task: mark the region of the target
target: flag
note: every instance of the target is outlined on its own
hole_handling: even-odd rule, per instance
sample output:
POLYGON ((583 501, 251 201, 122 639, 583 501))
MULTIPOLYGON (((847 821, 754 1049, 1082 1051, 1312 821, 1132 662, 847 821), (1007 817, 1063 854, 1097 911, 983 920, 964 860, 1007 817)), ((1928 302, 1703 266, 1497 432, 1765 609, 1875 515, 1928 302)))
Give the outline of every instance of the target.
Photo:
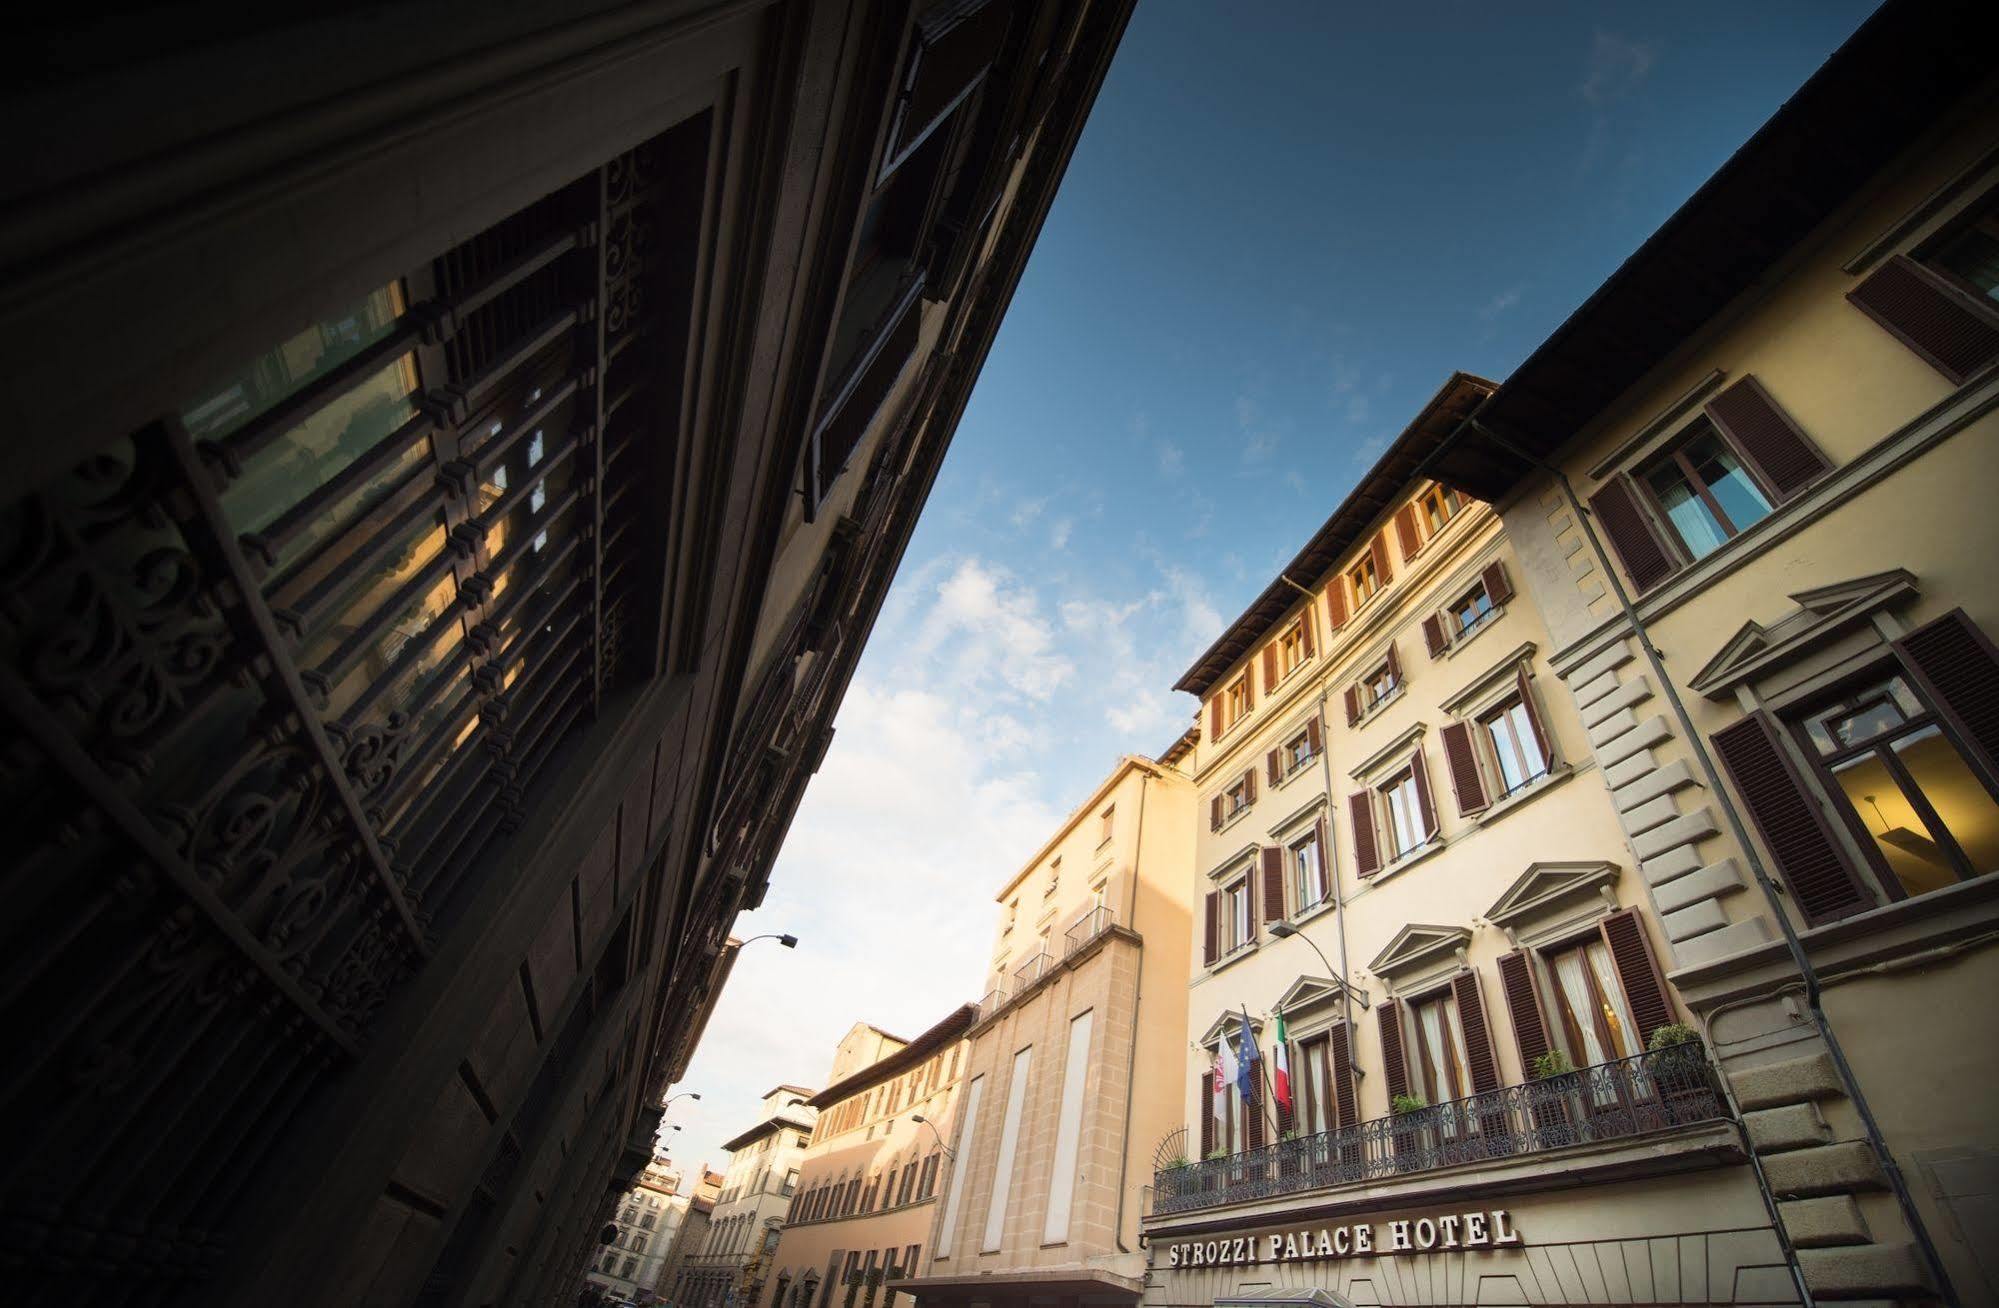
POLYGON ((1274 1095, 1279 1106, 1287 1112, 1292 1111, 1292 1099, 1288 1063, 1288 1032, 1281 1010, 1275 1014, 1273 1069, 1274 1095))
POLYGON ((1245 1007, 1241 1013, 1241 1036, 1242 1048, 1237 1070, 1237 1079, 1244 1105, 1256 1104, 1256 1086, 1260 1070, 1260 1055, 1245 1007))
POLYGON ((1225 1101, 1224 1087, 1231 1082, 1240 1083, 1240 1075, 1233 1043, 1224 1031, 1219 1042, 1219 1053, 1217 1065, 1218 1088, 1217 1097, 1218 1107, 1225 1101))
MULTIPOLYGON (((1215 1057, 1212 1070, 1212 1109, 1218 1125, 1225 1125, 1227 1108, 1226 1097, 1226 1081, 1221 1054, 1215 1057)), ((1221 1047, 1226 1048, 1225 1038, 1221 1047)))

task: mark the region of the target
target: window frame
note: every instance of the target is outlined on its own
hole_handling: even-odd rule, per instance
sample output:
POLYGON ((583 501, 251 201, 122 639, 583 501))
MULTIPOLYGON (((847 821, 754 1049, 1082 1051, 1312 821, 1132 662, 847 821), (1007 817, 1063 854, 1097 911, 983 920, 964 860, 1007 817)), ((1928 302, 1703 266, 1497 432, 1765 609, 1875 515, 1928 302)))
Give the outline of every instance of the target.
POLYGON ((1430 1106, 1463 1100, 1474 1095, 1469 1047, 1464 1031, 1457 995, 1452 985, 1445 982, 1403 999, 1406 1019, 1404 1044, 1412 1080, 1420 1085, 1430 1106), (1443 1069, 1454 1083, 1462 1077, 1462 1085, 1452 1085, 1452 1094, 1439 1094, 1440 1087, 1433 1080, 1437 1070, 1430 1065, 1429 1037, 1424 1028, 1423 1012, 1434 1005, 1440 1012, 1440 1028, 1446 1041, 1456 1041, 1447 1052, 1451 1057, 1450 1065, 1443 1069))
POLYGON ((1554 771, 1554 761, 1542 748, 1532 729, 1532 710, 1517 688, 1492 705, 1481 709, 1470 721, 1476 729, 1477 753, 1488 783, 1487 806, 1495 806, 1528 790, 1548 777, 1554 771), (1503 722, 1512 741, 1524 774, 1518 784, 1506 785, 1505 763, 1493 727, 1503 722), (1527 734, 1523 737, 1513 717, 1517 713, 1529 719, 1527 734), (1540 757, 1538 768, 1526 768, 1528 749, 1540 757))
POLYGON ((1223 731, 1231 729, 1249 714, 1252 703, 1249 683, 1250 673, 1246 668, 1241 675, 1224 689, 1223 696, 1224 716, 1223 731))
POLYGON ((1255 943, 1257 938, 1257 926, 1253 910, 1251 884, 1254 867, 1244 867, 1222 880, 1219 886, 1218 950, 1217 961, 1228 958, 1255 943), (1241 934, 1230 941, 1238 927, 1241 934))
POLYGON ((1276 664, 1279 682, 1287 679, 1307 662, 1309 657, 1305 652, 1304 619, 1302 615, 1282 632, 1274 643, 1276 648, 1276 664))
POLYGON ((1385 656, 1355 683, 1361 690, 1361 712, 1363 717, 1391 701, 1403 687, 1403 678, 1398 675, 1394 662, 1385 656), (1374 686, 1377 681, 1386 682, 1379 694, 1374 694, 1374 686))
POLYGON ((1415 778, 1415 759, 1411 756, 1395 770, 1369 788, 1375 797, 1377 840, 1386 835, 1394 839, 1382 842, 1386 847, 1383 852, 1392 854, 1382 859, 1382 867, 1387 868, 1423 848, 1429 837, 1424 833, 1421 797, 1415 778), (1403 846, 1397 818, 1396 795, 1406 789, 1409 814, 1417 839, 1403 846))
POLYGON ((1316 821, 1300 835, 1284 843, 1287 890, 1293 895, 1292 917, 1305 914, 1330 902, 1332 894, 1329 860, 1330 822, 1328 817, 1327 838, 1322 840, 1320 826, 1316 821), (1316 866, 1314 870, 1318 885, 1318 894, 1309 900, 1305 898, 1305 868, 1299 863, 1299 855, 1306 849, 1312 849, 1316 866))
POLYGON ((1664 542, 1677 558, 1678 569, 1688 568, 1723 550, 1744 533, 1776 514, 1786 500, 1765 482, 1756 462, 1714 421, 1703 412, 1690 419, 1663 444, 1629 469, 1629 478, 1664 542), (1708 485, 1700 477, 1685 450, 1704 437, 1711 437, 1735 459, 1738 468, 1764 502, 1765 512, 1753 522, 1737 526, 1708 485), (1723 534, 1721 541, 1705 553, 1696 554, 1665 507, 1652 482, 1653 472, 1671 462, 1690 486, 1723 534))
POLYGON ((1246 773, 1223 791, 1225 810, 1223 817, 1224 825, 1250 808, 1253 802, 1249 797, 1249 781, 1246 773))
POLYGON ((1482 575, 1443 611, 1448 621, 1445 648, 1455 647, 1485 626, 1501 611, 1501 605, 1493 599, 1482 575), (1476 608, 1479 600, 1485 605, 1468 624, 1459 619, 1460 609, 1476 608))
POLYGON ((1989 224, 1993 228, 1992 237, 1999 241, 1999 182, 1987 187, 1947 221, 1908 250, 1908 259, 1964 295, 1993 312, 1999 312, 1999 298, 1938 261, 1943 251, 1970 233, 1989 224))
POLYGON ((1464 510, 1465 498, 1455 490, 1434 482, 1417 497, 1418 525, 1422 527, 1425 540, 1434 539, 1464 510), (1441 510, 1441 516, 1433 518, 1432 509, 1441 510))
POLYGON ((1281 757, 1284 764, 1284 779, 1288 779, 1304 769, 1317 759, 1317 754, 1311 748, 1309 731, 1302 728, 1285 741, 1281 748, 1281 757))
POLYGON ((1354 607, 1356 612, 1385 588, 1371 553, 1364 551, 1342 575, 1351 589, 1354 597, 1354 607))

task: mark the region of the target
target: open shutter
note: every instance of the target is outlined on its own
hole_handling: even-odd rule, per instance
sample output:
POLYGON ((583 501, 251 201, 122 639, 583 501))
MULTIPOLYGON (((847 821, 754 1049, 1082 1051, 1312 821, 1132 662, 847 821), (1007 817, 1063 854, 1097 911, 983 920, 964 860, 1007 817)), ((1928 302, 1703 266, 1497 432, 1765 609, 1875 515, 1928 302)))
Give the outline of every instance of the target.
POLYGON ((1469 816, 1483 811, 1488 805, 1477 765, 1469 726, 1465 722, 1453 721, 1441 727, 1443 750, 1460 813, 1469 816))
POLYGON ((1300 625, 1302 652, 1304 658, 1309 659, 1315 656, 1314 618, 1309 603, 1300 613, 1300 625))
POLYGON ((1425 618, 1421 625, 1428 653, 1433 660, 1441 657, 1448 645, 1441 616, 1433 613, 1425 618))
POLYGON ((1211 798, 1211 831, 1219 830, 1223 821, 1223 808, 1224 798, 1222 794, 1217 794, 1211 798))
POLYGON ((1549 1052, 1550 1045, 1545 1018, 1541 1009, 1533 977, 1531 961, 1524 951, 1516 949, 1496 961, 1524 1074, 1532 1078, 1536 1060, 1549 1052))
POLYGON ((1283 758, 1281 749, 1273 749, 1267 752, 1266 760, 1268 780, 1273 789, 1283 780, 1283 758))
POLYGON ((1260 850, 1263 903, 1263 920, 1267 923, 1279 921, 1284 917, 1284 849, 1280 846, 1265 846, 1260 850))
POLYGON ((1248 667, 1245 667, 1242 678, 1242 684, 1244 691, 1245 712, 1253 708, 1256 700, 1256 691, 1255 680, 1248 667))
POLYGON ((1419 807, 1425 826, 1425 839, 1434 838, 1439 830, 1439 824, 1427 777, 1427 765, 1423 750, 1418 746, 1411 759, 1412 776, 1419 807))
POLYGON ((1218 740, 1223 732, 1223 698, 1220 694, 1211 701, 1210 709, 1211 725, 1210 740, 1218 740))
POLYGON ((1243 782, 1245 789, 1246 802, 1253 804, 1257 798, 1257 780, 1255 771, 1252 766, 1243 773, 1243 782))
POLYGON ((1376 1009, 1383 1060, 1384 1087, 1392 1103, 1394 1097, 1408 1094, 1408 1077, 1401 1026, 1401 1000, 1389 999, 1378 1004, 1376 1009))
POLYGON ((1211 891, 1206 893, 1204 900, 1204 964, 1210 966, 1217 960, 1219 951, 1219 902, 1220 896, 1218 891, 1211 891))
POLYGON ((1344 625, 1347 619, 1347 606, 1344 591, 1344 579, 1336 575, 1331 581, 1326 593, 1326 608, 1330 632, 1338 632, 1344 625))
POLYGON ((1315 714, 1306 722, 1306 731, 1308 747, 1314 757, 1320 754, 1323 747, 1323 737, 1319 717, 1315 714))
POLYGON ((1329 818, 1321 817, 1315 821, 1314 830, 1317 844, 1320 867, 1330 894, 1334 883, 1332 852, 1329 837, 1329 818))
POLYGON ((1396 644, 1391 640, 1387 646, 1385 659, 1392 683, 1398 687, 1402 684, 1403 676, 1396 644))
POLYGON ((1262 667, 1265 691, 1269 694, 1278 682, 1278 653, 1276 643, 1265 645, 1262 655, 1262 667))
POLYGON ((1955 384, 1960 384, 1999 355, 1999 314, 1962 293, 1914 261, 1898 254, 1847 295, 1849 300, 1955 384))
POLYGON ((1452 990, 1464 1039, 1469 1074, 1473 1091, 1480 1094, 1495 1091, 1501 1086, 1498 1067, 1483 1006, 1480 982, 1477 973, 1467 970, 1452 980, 1452 990))
POLYGON ((1673 1021, 1674 1017, 1662 974, 1638 913, 1633 909, 1625 909, 1607 915, 1600 924, 1600 930, 1624 989, 1627 1002, 1638 1028, 1638 1044, 1641 1049, 1648 1047, 1652 1031, 1673 1021))
POLYGON ((1766 484, 1782 499, 1790 497, 1831 466, 1826 458, 1752 376, 1746 376, 1714 397, 1705 407, 1709 417, 1760 472, 1766 484))
POLYGON ((1385 586, 1393 579, 1391 569, 1385 531, 1376 534, 1371 543, 1370 550, 1380 584, 1385 586))
POLYGON ((1895 641, 1893 646, 1912 676, 1972 756, 1975 766, 1982 766, 1988 784, 1999 786, 1999 649, 1960 607, 1895 641))
POLYGON ((1494 560, 1481 571, 1481 580, 1488 596, 1494 605, 1504 604, 1513 597, 1515 592, 1506 568, 1500 560, 1494 560))
POLYGON ((1214 1134, 1216 1119, 1213 1070, 1209 1068, 1201 1074, 1201 1090, 1197 1098, 1201 1106, 1200 1133, 1200 1159, 1205 1159, 1215 1151, 1216 1145, 1214 1134))
POLYGON ((1371 793, 1362 790, 1349 796, 1349 808, 1356 862, 1356 875, 1366 877, 1379 870, 1380 864, 1373 822, 1371 793))
POLYGON ((1328 1078, 1336 1111, 1336 1124, 1340 1127, 1351 1127, 1358 1123, 1358 1115, 1353 1068, 1351 1027, 1343 1023, 1329 1031, 1327 1046, 1330 1056, 1330 1074, 1328 1078))
POLYGON ((1875 900, 1856 877, 1824 817, 1780 743, 1775 724, 1765 712, 1758 711, 1711 735, 1711 741, 1780 872, 1807 919, 1816 925, 1872 907, 1875 900))
POLYGON ((1402 552, 1405 560, 1414 558, 1421 547, 1416 518, 1416 511, 1414 503, 1405 504, 1396 512, 1394 519, 1402 552))
POLYGON ((1608 536, 1635 588, 1640 592, 1647 590, 1674 571, 1676 562, 1640 507, 1628 477, 1620 473, 1589 498, 1591 511, 1608 536))
POLYGON ((1359 690, 1357 686, 1350 685, 1345 689, 1343 697, 1347 720, 1350 727, 1356 724, 1360 718, 1359 690))
POLYGON ((1552 768, 1555 758, 1551 745, 1551 739, 1542 720, 1536 699, 1532 692, 1526 668, 1523 664, 1516 672, 1519 698, 1544 761, 1552 768))

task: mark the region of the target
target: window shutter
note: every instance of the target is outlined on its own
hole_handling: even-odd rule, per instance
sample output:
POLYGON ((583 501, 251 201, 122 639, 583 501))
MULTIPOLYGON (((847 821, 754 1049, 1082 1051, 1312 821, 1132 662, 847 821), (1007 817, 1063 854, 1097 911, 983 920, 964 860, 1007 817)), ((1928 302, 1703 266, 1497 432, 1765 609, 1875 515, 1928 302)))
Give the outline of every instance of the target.
POLYGON ((1202 1107, 1200 1126, 1201 1159, 1205 1159, 1214 1152, 1216 1146, 1214 1138, 1215 1116, 1214 1079, 1211 1062, 1210 1067, 1201 1073, 1202 1090, 1198 1097, 1202 1107))
POLYGON ((1500 1080, 1497 1063, 1483 1007, 1480 981, 1476 972, 1465 971, 1452 980, 1452 990, 1465 1042, 1465 1049, 1472 1088, 1476 1094, 1499 1090, 1500 1080))
POLYGON ((1856 877, 1824 817, 1781 745, 1774 722, 1761 710, 1711 735, 1712 743, 1777 866, 1807 919, 1816 925, 1872 907, 1875 902, 1856 877))
POLYGON ((1637 910, 1625 909, 1609 914, 1600 924, 1600 929, 1624 989, 1627 1002, 1638 1028, 1638 1044, 1641 1049, 1648 1047, 1652 1031, 1673 1021, 1674 1017, 1663 978, 1637 910))
POLYGON ((1386 542, 1386 531, 1376 533, 1371 543, 1370 549, 1380 584, 1385 587, 1392 579, 1392 572, 1389 561, 1389 554, 1386 542))
POLYGON ((1627 476, 1619 474, 1590 496, 1590 509, 1608 536, 1636 590, 1642 593, 1673 572, 1677 564, 1641 509, 1627 476))
POLYGON ((1256 696, 1255 680, 1251 673, 1249 668, 1245 667, 1242 679, 1242 684, 1245 691, 1244 699, 1246 712, 1254 707, 1256 696))
POLYGON ((1384 1086, 1391 1102, 1396 1096, 1408 1094, 1408 1078, 1401 1027, 1401 1001, 1393 998, 1382 1001, 1377 1007, 1380 1041, 1383 1057, 1384 1086))
POLYGON ((1523 1070, 1529 1078, 1533 1077, 1535 1061, 1550 1051, 1549 1037, 1535 987, 1531 961, 1525 952, 1517 949, 1496 960, 1523 1070))
MULTIPOLYGON (((1266 1142, 1265 1127, 1265 1115, 1269 1097, 1266 1085, 1258 1085, 1257 1090, 1257 1102, 1253 1104, 1243 1103, 1243 1110, 1246 1121, 1246 1148, 1252 1150, 1263 1148, 1266 1142)), ((1260 1069, 1262 1065, 1260 1060, 1255 1066, 1260 1069)))
POLYGON ((1330 1080, 1336 1113, 1336 1124, 1342 1128, 1357 1125, 1358 1117, 1353 1071, 1351 1028, 1343 1022, 1328 1034, 1328 1048, 1330 1055, 1330 1080))
POLYGON ((1222 794, 1217 794, 1211 798, 1211 831, 1219 830, 1223 821, 1223 804, 1224 798, 1222 794))
POLYGON ((1893 648, 1977 765, 1982 765, 1988 784, 1999 785, 1999 650, 1960 607, 1894 642, 1893 648))
POLYGON ((1246 799, 1247 803, 1254 803, 1257 798, 1257 783, 1256 776, 1253 766, 1243 773, 1243 784, 1245 788, 1246 799))
POLYGON ((1320 865, 1330 893, 1333 884, 1332 853, 1329 838, 1329 820, 1326 816, 1315 820, 1315 838, 1317 843, 1320 865))
POLYGON ((1506 568, 1500 560, 1494 560, 1481 571, 1481 580, 1488 596, 1495 605, 1503 604, 1512 598, 1515 592, 1506 568))
POLYGON ((1469 816, 1483 811, 1488 805, 1477 765, 1469 725, 1463 722, 1453 721, 1441 727, 1443 750, 1458 806, 1462 815, 1469 816))
POLYGON ((1426 840, 1435 836, 1440 828, 1427 777, 1427 766, 1423 750, 1418 746, 1411 759, 1412 774, 1419 807, 1425 824, 1425 834, 1426 840))
POLYGON ((1547 764, 1552 769, 1555 757, 1551 744, 1551 740, 1541 716, 1535 697, 1532 692, 1527 670, 1524 664, 1516 672, 1519 697, 1536 741, 1547 764))
POLYGON ((1344 592, 1344 579, 1336 575, 1331 581, 1326 594, 1326 607, 1329 626, 1329 631, 1335 633, 1343 627, 1347 619, 1347 607, 1344 592))
POLYGON ((1999 355, 1999 316, 1913 261, 1899 254, 1880 267, 1876 272, 1847 295, 1850 301, 1955 384, 1960 384, 1999 355))
POLYGON ((1278 681, 1277 645, 1273 643, 1265 646, 1262 656, 1263 677, 1266 693, 1270 693, 1278 681))
POLYGON ((1219 891, 1206 892, 1204 904, 1204 964, 1210 966, 1216 961, 1219 951, 1219 891))
MULTIPOLYGON (((1247 918, 1250 934, 1254 935, 1258 919, 1258 911, 1257 878, 1252 870, 1243 877, 1244 892, 1247 908, 1247 918)), ((1236 942, 1240 945, 1247 942, 1236 942)))
POLYGON ((1284 918, 1284 849, 1280 846, 1264 846, 1260 852, 1262 878, 1263 910, 1264 923, 1276 922, 1284 918))
POLYGON ((1267 754, 1266 762, 1269 783, 1273 789, 1283 780, 1282 750, 1278 749, 1271 749, 1267 754))
POLYGON ((1308 748, 1315 757, 1321 752, 1323 745, 1323 736, 1319 718, 1316 714, 1307 720, 1306 729, 1308 748))
POLYGON ((1406 503, 1396 513, 1394 519, 1402 552, 1405 560, 1414 558, 1421 547, 1416 518, 1416 509, 1414 503, 1406 503))
POLYGON ((1314 620, 1309 603, 1300 615, 1300 629, 1302 641, 1302 656, 1310 660, 1315 654, 1314 620))
POLYGON ((1211 702, 1211 740, 1218 740, 1223 733, 1223 696, 1217 695, 1211 702))
POLYGON ((1360 719, 1359 693, 1358 686, 1349 685, 1344 692, 1344 701, 1348 725, 1353 727, 1360 719))
POLYGON ((1422 623, 1422 629, 1428 653, 1433 660, 1441 657, 1448 645, 1441 616, 1433 613, 1425 618, 1422 623))
POLYGON ((1356 861, 1356 875, 1363 877, 1368 876, 1379 870, 1380 865, 1373 822, 1371 794, 1365 790, 1350 795, 1349 806, 1356 861))
POLYGON ((1386 650, 1386 663, 1392 682, 1399 686, 1403 682, 1403 677, 1396 645, 1391 639, 1386 650))
POLYGON ((1706 406, 1708 416, 1761 473, 1764 481, 1780 499, 1791 497, 1831 465, 1753 376, 1746 376, 1714 397, 1706 406))

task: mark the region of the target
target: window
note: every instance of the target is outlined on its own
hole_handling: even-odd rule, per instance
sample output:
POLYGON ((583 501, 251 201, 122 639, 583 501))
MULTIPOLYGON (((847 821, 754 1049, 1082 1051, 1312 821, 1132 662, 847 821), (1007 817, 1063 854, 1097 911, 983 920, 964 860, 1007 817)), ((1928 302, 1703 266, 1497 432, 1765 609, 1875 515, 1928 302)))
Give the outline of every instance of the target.
POLYGON ((1234 725, 1248 713, 1251 705, 1249 676, 1246 671, 1243 676, 1230 686, 1225 693, 1226 711, 1225 727, 1234 725))
POLYGON ((1399 683, 1389 663, 1384 663, 1364 678, 1360 683, 1364 708, 1371 709, 1383 702, 1393 693, 1399 683))
POLYGON ((1697 423, 1689 437, 1648 466, 1639 477, 1690 560, 1702 558, 1770 512, 1771 501, 1711 423, 1697 423))
POLYGON ((1382 584, 1379 571, 1372 555, 1364 555, 1346 574, 1348 582, 1352 588, 1356 607, 1363 605, 1381 589, 1382 584))
POLYGON ((1044 891, 1044 898, 1053 896, 1059 887, 1060 877, 1061 859, 1058 857, 1050 863, 1047 885, 1044 891))
POLYGON ((1003 934, 1012 932, 1018 919, 1019 901, 1017 897, 1007 904, 1007 914, 1003 928, 1003 934))
POLYGON ((1114 805, 1103 810, 1100 815, 1099 845, 1110 842, 1114 831, 1114 805))
POLYGON ((1435 1105, 1466 1097, 1473 1092, 1461 1018, 1453 991, 1448 987, 1411 1005, 1414 1064, 1421 1090, 1429 1103, 1435 1105))
POLYGON ((1283 632, 1277 643, 1277 669, 1280 677, 1288 676, 1300 666, 1308 655, 1304 624, 1302 619, 1283 632))
POLYGON ((1994 191, 1972 207, 1968 217, 1923 256, 1923 262, 1966 291, 1988 302, 1999 301, 1999 191, 1994 191))
POLYGON ((1412 767, 1399 772, 1377 788, 1385 801, 1388 820, 1385 832, 1388 839, 1390 860, 1402 857, 1425 843, 1427 831, 1414 771, 1412 767))
POLYGON ((1316 829, 1288 846, 1287 855, 1294 903, 1300 912, 1318 905, 1330 895, 1325 847, 1320 830, 1316 829))
POLYGON ((1251 803, 1250 782, 1247 775, 1225 791, 1225 817, 1231 818, 1248 807, 1251 803))
POLYGON ((1219 1044, 1205 1049, 1207 1070, 1202 1073, 1203 1085, 1197 1101, 1205 1106, 1206 1111, 1200 1132, 1205 1152, 1232 1154, 1240 1153, 1261 1143, 1261 1130, 1257 1130, 1253 1141, 1250 1132, 1261 1123, 1254 1110, 1245 1111, 1237 1081, 1231 1078, 1224 1081, 1219 1091, 1215 1089, 1215 1067, 1219 1060, 1219 1044))
POLYGON ((1301 731, 1284 746, 1283 760, 1285 776, 1290 775, 1307 765, 1316 757, 1317 751, 1314 747, 1312 737, 1317 732, 1301 731))
POLYGON ((795 1193, 800 1174, 799 1170, 795 1168, 787 1171, 781 1187, 781 1195, 788 1197, 795 1193))
POLYGON ((1586 1067, 1634 1056, 1642 1051, 1637 1038, 1638 1026, 1631 1012, 1609 948, 1600 937, 1581 942, 1544 955, 1552 985, 1556 1024, 1569 1057, 1576 1067, 1586 1067))
POLYGON ((645 1230, 650 1230, 654 1228, 655 1216, 652 1212, 641 1214, 640 1223, 641 1228, 645 1230))
POLYGON ((1494 611, 1494 603, 1482 580, 1447 610, 1450 620, 1450 635, 1453 642, 1472 631, 1494 611))
POLYGON ((1999 869, 1999 804, 1940 721, 1903 676, 1894 675, 1862 684, 1803 714, 1798 728, 1849 825, 1862 836, 1870 864, 1892 899, 1920 894, 1999 869))
POLYGON ((1462 507, 1462 500, 1457 491, 1433 484, 1420 498, 1418 507, 1429 536, 1435 536, 1462 507))
POLYGON ((628 1256, 624 1258, 619 1275, 621 1279, 631 1279, 637 1264, 635 1258, 628 1256))
POLYGON ((1250 943, 1254 937, 1254 928, 1252 920, 1250 878, 1244 874, 1221 891, 1220 940, 1220 951, 1223 957, 1250 943))
POLYGON ((1494 799, 1503 798, 1545 775, 1549 767, 1549 761, 1541 744, 1539 728, 1524 700, 1516 695, 1478 720, 1500 788, 1494 799))
POLYGON ((902 1271, 905 1276, 912 1276, 916 1273, 920 1249, 919 1245, 913 1244, 906 1247, 903 1254, 902 1271))

